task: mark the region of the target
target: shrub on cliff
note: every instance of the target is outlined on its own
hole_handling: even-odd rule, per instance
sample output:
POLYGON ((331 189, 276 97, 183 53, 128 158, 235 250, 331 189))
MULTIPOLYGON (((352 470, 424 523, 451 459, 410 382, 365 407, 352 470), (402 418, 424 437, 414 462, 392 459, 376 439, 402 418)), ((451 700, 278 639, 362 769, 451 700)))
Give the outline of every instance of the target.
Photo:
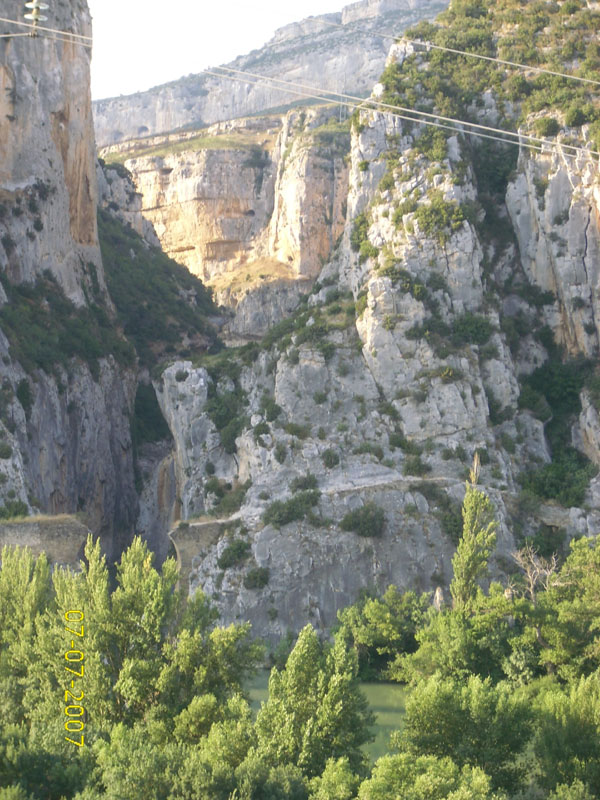
POLYGON ((266 524, 272 524, 277 527, 296 521, 303 519, 313 506, 317 504, 321 494, 319 490, 314 489, 306 491, 303 491, 286 501, 276 501, 269 505, 263 515, 263 522, 266 524))
POLYGON ((249 542, 241 539, 234 539, 225 548, 217 560, 217 566, 224 570, 242 563, 249 555, 251 550, 251 546, 249 542))
POLYGON ((342 530, 353 532, 364 537, 377 537, 382 535, 385 521, 383 510, 372 502, 368 502, 364 506, 347 513, 343 518, 340 524, 342 530))

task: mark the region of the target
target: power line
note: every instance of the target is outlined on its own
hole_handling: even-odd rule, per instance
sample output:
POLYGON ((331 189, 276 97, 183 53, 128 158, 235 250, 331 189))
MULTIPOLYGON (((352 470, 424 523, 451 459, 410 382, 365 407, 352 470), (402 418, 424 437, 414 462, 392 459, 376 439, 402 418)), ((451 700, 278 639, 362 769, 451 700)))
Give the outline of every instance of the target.
POLYGON ((43 31, 51 33, 60 34, 70 37, 87 40, 91 42, 93 41, 92 37, 80 34, 50 28, 33 24, 0 17, 0 22, 3 22, 33 29, 39 31, 43 31))
MULTIPOLYGON (((378 110, 384 109, 395 112, 399 111, 417 115, 433 120, 440 120, 458 125, 466 125, 479 130, 506 136, 518 137, 520 142, 524 136, 531 141, 546 145, 553 146, 553 142, 542 138, 480 124, 465 120, 461 120, 414 109, 398 105, 394 105, 369 98, 362 98, 325 89, 321 90, 307 85, 271 77, 267 80, 287 86, 316 91, 362 104, 369 103, 378 110)), ((226 72, 263 79, 266 77, 256 73, 222 66, 217 68, 226 72)), ((563 143, 562 148, 572 151, 576 154, 581 152, 582 148, 563 143)), ((600 156, 599 152, 587 150, 585 152, 600 156)), ((412 118, 413 121, 425 121, 418 119, 412 118)))
POLYGON ((59 41, 71 44, 78 45, 85 48, 92 49, 92 44, 88 43, 82 41, 74 40, 65 36, 54 35, 54 36, 43 34, 38 38, 43 38, 47 39, 51 41, 59 41))
MULTIPOLYGON (((404 120, 421 124, 449 130, 466 135, 470 135, 503 143, 518 146, 542 153, 546 152, 544 148, 524 141, 506 139, 476 131, 463 130, 447 124, 426 120, 386 111, 390 116, 404 120)), ((348 106, 349 103, 330 97, 305 92, 282 86, 271 84, 270 88, 303 97, 325 101, 329 104, 348 106)), ((208 70, 203 73, 227 80, 244 82, 250 85, 257 85, 262 82, 270 83, 272 79, 263 76, 258 80, 250 80, 208 70)), ((595 152, 580 148, 576 154, 562 153, 563 158, 575 158, 581 154, 588 155, 595 152)), ((545 145, 556 152, 555 144, 547 140, 541 140, 545 145)), ((530 138, 524 135, 523 138, 530 138)))
MULTIPOLYGON (((557 72, 529 65, 525 65, 510 61, 469 52, 434 44, 435 43, 409 39, 401 35, 397 36, 385 33, 381 31, 373 31, 365 28, 353 27, 353 30, 355 30, 377 36, 383 38, 390 39, 396 42, 403 39, 409 43, 428 50, 434 49, 468 57, 497 63, 521 69, 591 84, 600 86, 600 81, 569 74, 557 72)), ((347 29, 346 25, 323 20, 319 20, 322 24, 342 29, 347 29)))
MULTIPOLYGON (((92 44, 76 40, 63 36, 42 34, 40 35, 36 34, 34 38, 43 38, 52 41, 59 41, 84 47, 90 49, 92 48, 92 44)), ((8 34, 0 34, 0 39, 12 39, 18 37, 25 37, 32 38, 33 34, 31 33, 10 33, 8 34)))

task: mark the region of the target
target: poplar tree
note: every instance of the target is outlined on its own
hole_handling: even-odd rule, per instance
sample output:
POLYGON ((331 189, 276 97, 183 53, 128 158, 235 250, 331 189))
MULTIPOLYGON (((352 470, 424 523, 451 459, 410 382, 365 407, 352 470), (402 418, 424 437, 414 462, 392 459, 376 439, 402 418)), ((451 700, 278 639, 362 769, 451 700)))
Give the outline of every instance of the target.
POLYGON ((480 467, 479 456, 476 452, 469 479, 466 483, 466 492, 462 509, 463 529, 456 553, 452 561, 453 577, 450 588, 454 609, 459 610, 470 611, 478 590, 478 581, 487 574, 488 559, 496 543, 496 533, 497 523, 494 517, 493 507, 489 497, 476 487, 480 467))

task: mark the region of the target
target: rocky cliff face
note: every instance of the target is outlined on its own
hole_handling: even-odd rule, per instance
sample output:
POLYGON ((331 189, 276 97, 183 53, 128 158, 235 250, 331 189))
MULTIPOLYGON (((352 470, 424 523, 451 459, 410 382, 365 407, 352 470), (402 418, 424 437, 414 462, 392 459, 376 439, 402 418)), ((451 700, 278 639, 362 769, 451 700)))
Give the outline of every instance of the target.
MULTIPOLYGON (((600 523, 600 484, 593 471, 572 455, 572 471, 586 471, 588 488, 567 497, 547 482, 571 443, 599 465, 597 401, 588 361, 568 400, 555 383, 575 375, 556 353, 562 343, 565 357, 597 354, 595 254, 599 244, 597 179, 589 157, 567 158, 560 146, 533 155, 503 146, 490 155, 483 145, 451 135, 436 147, 423 127, 405 124, 390 114, 364 110, 353 126, 343 235, 308 296, 301 300, 293 317, 273 328, 260 344, 229 351, 202 366, 180 361, 167 369, 155 387, 174 440, 190 588, 202 588, 215 600, 225 620, 250 619, 258 632, 273 639, 309 620, 325 629, 362 588, 384 589, 391 582, 425 591, 448 583, 466 473, 476 451, 482 460, 480 481, 492 497, 501 526, 493 570, 511 570, 510 553, 524 536, 591 535, 600 523), (204 538, 204 526, 184 522, 209 511, 221 518, 222 534, 204 538), (504 160, 505 184, 491 186, 481 163, 492 157, 504 160), (540 499, 565 496, 564 505, 540 499), (199 537, 196 557, 192 557, 194 534, 199 537)), ((404 44, 392 49, 389 64, 402 63, 411 49, 404 44)), ((493 103, 482 103, 479 119, 488 122, 497 111, 493 103)))
MULTIPOLYGON (((0 40, 0 201, 4 214, 0 222, 4 237, 0 253, 0 266, 7 276, 14 281, 31 281, 45 270, 50 270, 69 298, 79 304, 84 303, 83 287, 88 280, 83 265, 92 261, 102 279, 96 232, 96 193, 94 139, 89 88, 89 50, 78 45, 42 38, 19 37, 0 40)), ((64 4, 53 11, 56 26, 64 30, 90 36, 91 24, 87 6, 75 9, 73 4, 64 4)))
MULTIPOLYGON (((104 347, 90 344, 90 360, 69 358, 91 333, 92 316, 86 309, 91 297, 111 314, 97 236, 96 217, 97 193, 95 152, 89 88, 89 49, 44 37, 0 40, 0 267, 3 287, 0 326, 2 401, 2 500, 6 507, 21 511, 36 509, 52 513, 86 511, 91 529, 102 535, 108 554, 116 554, 131 532, 137 509, 129 425, 135 393, 136 372, 117 363, 104 347), (75 348, 72 338, 81 337, 75 348)), ((69 3, 53 8, 53 22, 59 29, 91 35, 90 17, 85 3, 69 3)))
MULTIPOLYGON (((431 18, 447 5, 445 0, 390 0, 374 2, 364 0, 346 7, 341 13, 316 17, 284 27, 262 48, 232 62, 234 68, 306 83, 334 91, 367 94, 382 70, 389 44, 376 34, 376 30, 399 33, 409 25, 423 18, 431 18), (345 25, 344 29, 332 27, 328 22, 345 25), (366 35, 360 28, 374 31, 372 35, 366 35)), ((189 127, 197 127, 261 112, 298 101, 297 96, 262 85, 249 87, 199 74, 128 97, 101 100, 94 103, 94 116, 97 142, 101 146, 128 139, 189 127)))
MULTIPOLYGON (((346 160, 350 145, 349 121, 339 124, 337 109, 309 109, 279 117, 258 118, 215 126, 199 137, 177 141, 155 139, 148 154, 120 153, 141 198, 141 216, 155 229, 164 250, 213 288, 217 301, 235 309, 235 317, 230 326, 230 336, 259 336, 291 310, 301 291, 316 278, 343 230, 347 197, 348 169, 346 160)), ((142 223, 136 215, 134 224, 141 230, 142 223)), ((122 199, 112 204, 122 206, 122 199)))
MULTIPOLYGON (((493 572, 509 571, 511 551, 529 535, 542 547, 597 531, 600 524, 600 378, 593 362, 600 346, 597 310, 600 190, 589 146, 597 132, 577 114, 550 107, 544 85, 504 86, 506 76, 456 72, 446 63, 447 98, 466 102, 455 112, 483 121, 555 130, 540 152, 446 135, 365 107, 356 114, 350 130, 317 107, 119 147, 136 182, 120 167, 99 174, 106 276, 99 257, 94 226, 84 229, 86 202, 70 221, 71 196, 96 199, 93 164, 85 160, 79 124, 64 147, 56 147, 47 114, 78 119, 67 85, 88 64, 60 50, 51 57, 61 64, 47 97, 23 117, 24 141, 38 128, 40 149, 53 147, 50 162, 28 177, 15 130, 10 133, 11 176, 2 183, 3 304, 0 308, 0 495, 5 509, 84 510, 115 552, 126 540, 134 520, 162 558, 167 552, 166 528, 180 521, 172 536, 190 590, 201 588, 215 601, 225 621, 250 619, 257 633, 274 639, 311 621, 325 630, 362 589, 384 590, 389 583, 425 591, 448 585, 465 480, 476 452, 482 463, 480 481, 493 500, 500 526, 493 572), (226 334, 243 345, 205 353, 214 336, 191 311, 207 301, 188 273, 185 282, 155 247, 158 240, 213 286, 220 300, 237 309, 226 334), (144 374, 135 369, 120 328, 135 341, 144 374), (38 272, 35 247, 48 254, 48 274, 38 272), (132 413, 137 431, 137 487, 130 424, 132 413), (572 159, 568 144, 576 139, 582 150, 572 159), (119 316, 106 298, 108 284, 119 316)), ((407 42, 394 45, 374 96, 435 107, 426 92, 436 88, 436 53, 415 52, 407 42)), ((455 33, 488 23, 454 10, 444 21, 455 33)), ((384 12, 397 3, 372 2, 346 8, 347 19, 384 12)), ((285 48, 299 35, 296 27, 279 33, 276 45, 285 48)), ((11 43, 1 45, 5 65, 18 69, 11 43)), ((560 17, 554 27, 559 44, 565 28, 560 17)))

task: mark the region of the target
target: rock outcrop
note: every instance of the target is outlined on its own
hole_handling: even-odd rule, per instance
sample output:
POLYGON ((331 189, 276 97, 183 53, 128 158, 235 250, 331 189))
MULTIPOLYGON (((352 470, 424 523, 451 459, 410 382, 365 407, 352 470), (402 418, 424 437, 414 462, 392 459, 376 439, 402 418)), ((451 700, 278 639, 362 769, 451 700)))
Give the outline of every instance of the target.
MULTIPOLYGON (((49 269, 68 297, 78 304, 85 303, 83 287, 90 281, 83 266, 90 261, 94 264, 103 288, 101 264, 97 245, 96 214, 97 199, 93 126, 89 85, 90 50, 82 46, 39 36, 0 39, 0 195, 2 242, 0 249, 0 268, 14 282, 31 281, 49 269)), ((65 4, 53 10, 55 27, 80 34, 91 36, 91 23, 86 4, 75 10, 73 4, 65 4)))
MULTIPOLYGON (((215 543, 200 538, 193 558, 194 522, 184 528, 191 591, 200 587, 214 599, 225 621, 250 619, 256 631, 276 641, 289 627, 295 631, 308 621, 325 629, 334 624, 336 613, 366 587, 382 591, 390 582, 424 591, 448 584, 466 474, 476 451, 482 460, 480 480, 493 501, 500 524, 492 571, 512 570, 511 554, 524 534, 533 535, 541 525, 571 536, 591 534, 600 520, 598 478, 590 483, 584 508, 535 503, 521 491, 523 476, 550 463, 553 457, 542 422, 522 397, 524 383, 562 341, 572 353, 595 354, 597 332, 591 296, 596 284, 592 265, 599 239, 593 182, 584 164, 541 153, 518 161, 499 215, 514 227, 515 237, 495 238, 479 202, 474 150, 452 135, 435 155, 421 147, 423 128, 406 126, 391 114, 363 109, 352 131, 344 230, 308 297, 301 299, 292 320, 271 331, 264 341, 201 367, 182 361, 168 368, 155 388, 176 442, 182 519, 231 510, 215 543), (224 568, 232 540, 248 543, 237 562, 224 568), (225 407, 237 422, 235 448, 220 416, 225 407), (567 234, 564 244, 550 233, 559 213, 567 234), (550 171, 546 183, 534 182, 533 176, 550 171), (566 187, 581 187, 574 200, 566 187), (539 208, 542 184, 547 206, 539 208)), ((579 423, 573 428, 573 444, 598 464, 597 410, 585 389, 579 423)), ((390 62, 405 58, 409 48, 403 44, 391 49, 390 62)), ((493 103, 483 106, 482 120, 495 113, 493 103)), ((295 193, 306 179, 296 172, 295 193)), ((275 210, 287 202, 278 192, 275 210)))
MULTIPOLYGON (((7 335, 0 334, 2 399, 0 436, 3 440, 1 501, 9 508, 20 502, 19 512, 37 510, 54 514, 84 511, 95 534, 100 534, 108 555, 117 555, 132 533, 137 510, 129 420, 135 395, 136 373, 107 354, 97 360, 98 346, 90 342, 90 361, 69 358, 73 350, 72 336, 89 337, 85 324, 59 334, 52 320, 83 319, 90 299, 102 306, 109 317, 114 312, 107 291, 97 235, 96 211, 98 200, 89 78, 90 50, 80 45, 41 36, 0 40, 0 267, 3 283, 0 325, 7 335), (41 327, 28 331, 26 320, 15 318, 30 306, 39 309, 39 318, 32 314, 31 321, 41 327), (50 292, 42 296, 39 287, 43 278, 50 292), (18 298, 24 305, 17 310, 11 308, 18 298)), ((53 6, 53 22, 57 28, 89 36, 92 28, 86 3, 53 6)))
MULTIPOLYGON (((137 192, 125 191, 125 197, 110 200, 107 206, 123 207, 123 200, 135 198, 136 211, 124 213, 141 233, 144 225, 152 225, 164 250, 212 287, 217 302, 236 310, 229 328, 229 339, 263 336, 269 326, 279 321, 316 278, 343 231, 347 195, 348 169, 345 159, 350 145, 349 121, 339 123, 337 110, 314 108, 277 117, 250 119, 217 125, 194 139, 155 139, 148 155, 124 152, 120 155, 134 182, 137 192), (141 219, 137 211, 137 197, 141 198, 141 219)), ((103 151, 108 160, 113 154, 110 149, 103 151)))

